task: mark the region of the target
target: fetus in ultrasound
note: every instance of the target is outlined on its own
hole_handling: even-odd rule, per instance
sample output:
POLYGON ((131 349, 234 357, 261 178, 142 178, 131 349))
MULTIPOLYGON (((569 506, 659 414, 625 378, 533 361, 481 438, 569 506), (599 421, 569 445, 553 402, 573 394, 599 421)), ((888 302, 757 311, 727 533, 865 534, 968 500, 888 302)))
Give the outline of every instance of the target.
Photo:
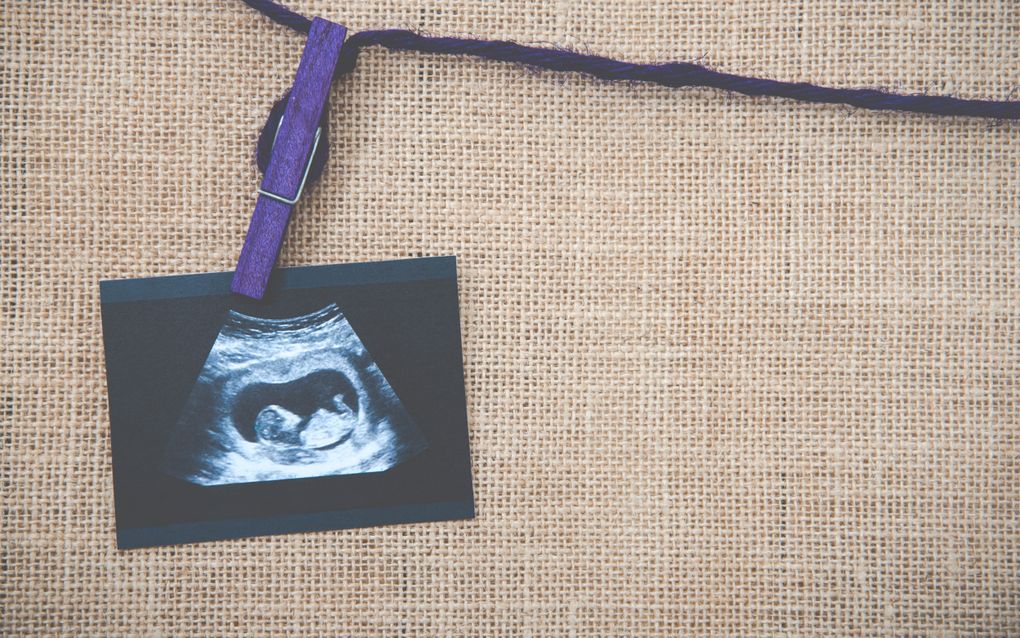
POLYGON ((168 474, 203 486, 385 471, 423 451, 428 444, 338 306, 332 304, 318 311, 289 319, 260 319, 231 311, 213 346, 173 432, 166 450, 164 468, 168 474))

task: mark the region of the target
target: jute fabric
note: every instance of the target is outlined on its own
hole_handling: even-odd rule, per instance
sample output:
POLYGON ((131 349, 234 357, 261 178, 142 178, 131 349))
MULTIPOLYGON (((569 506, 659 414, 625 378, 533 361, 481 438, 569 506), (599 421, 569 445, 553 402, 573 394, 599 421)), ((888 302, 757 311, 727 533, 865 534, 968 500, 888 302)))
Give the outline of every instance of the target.
MULTIPOLYGON (((1016 636, 1020 627, 1020 125, 870 112, 719 93, 602 82, 456 57, 365 51, 355 72, 334 86, 330 116, 334 145, 326 175, 298 207, 282 256, 284 266, 458 254, 469 417, 478 517, 472 521, 303 534, 124 552, 115 549, 108 417, 98 295, 99 279, 232 270, 246 230, 259 177, 251 159, 258 128, 293 76, 304 39, 229 0, 177 2, 4 2, 0 104, 3 499, 0 619, 4 636, 436 636, 1016 636)), ((693 59, 726 71, 788 80, 1015 100, 1020 82, 1020 4, 994 1, 944 2, 490 2, 308 1, 291 6, 360 29, 393 27, 563 46, 641 61, 693 59)))

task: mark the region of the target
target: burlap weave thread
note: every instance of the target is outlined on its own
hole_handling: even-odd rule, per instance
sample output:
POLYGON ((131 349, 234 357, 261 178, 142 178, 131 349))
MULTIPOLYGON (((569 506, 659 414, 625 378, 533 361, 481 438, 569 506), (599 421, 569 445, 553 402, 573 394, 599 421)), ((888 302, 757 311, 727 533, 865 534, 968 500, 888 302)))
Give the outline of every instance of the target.
MULTIPOLYGON (((411 635, 823 636, 1016 635, 1020 632, 1020 141, 1018 124, 867 112, 694 90, 618 85, 471 60, 368 50, 332 92, 330 166, 294 216, 281 263, 295 265, 458 254, 477 520, 295 535, 123 552, 116 551, 98 279, 232 269, 243 239, 258 183, 251 153, 268 108, 291 81, 304 39, 231 2, 190 0, 182 3, 7 2, 0 17, 0 145, 3 488, 0 635, 156 636, 411 635)), ((1020 83, 1020 7, 1014 3, 680 2, 308 2, 291 5, 360 30, 393 27, 558 45, 634 60, 689 59, 748 76, 1014 100, 1020 83)))

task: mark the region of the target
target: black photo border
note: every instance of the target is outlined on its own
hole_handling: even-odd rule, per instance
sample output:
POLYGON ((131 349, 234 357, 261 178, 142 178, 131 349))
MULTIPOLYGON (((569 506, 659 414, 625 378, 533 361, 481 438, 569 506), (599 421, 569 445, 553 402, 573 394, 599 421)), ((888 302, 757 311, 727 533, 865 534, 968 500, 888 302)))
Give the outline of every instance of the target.
MULTIPOLYGON (((473 518, 475 513, 464 384, 455 256, 276 269, 261 303, 229 293, 230 272, 100 281, 100 292, 107 366, 117 545, 123 549, 276 534, 473 518), (201 326, 180 325, 179 319, 194 316, 194 310, 212 307, 214 313, 233 309, 253 315, 272 308, 283 315, 293 314, 285 299, 317 289, 331 294, 347 292, 370 300, 378 317, 388 294, 406 317, 397 331, 404 342, 389 349, 405 351, 420 340, 438 341, 442 362, 404 376, 404 387, 414 399, 414 383, 441 383, 437 408, 419 397, 416 410, 401 396, 414 418, 425 415, 427 430, 440 429, 447 446, 385 472, 356 476, 322 477, 207 488, 190 485, 151 473, 144 458, 155 453, 152 445, 140 445, 130 428, 139 428, 139 408, 131 386, 139 383, 138 369, 152 331, 172 329, 177 340, 194 341, 207 353, 218 330, 207 317, 201 326), (384 496, 381 505, 359 502, 357 506, 334 508, 313 498, 301 507, 302 490, 322 495, 332 488, 374 490, 384 496), (133 510, 160 502, 174 504, 180 508, 199 501, 207 516, 193 515, 177 521, 170 514, 156 524, 139 524, 133 510), (168 317, 161 327, 131 319, 149 302, 163 303, 172 313, 183 303, 180 318, 168 317), (263 512, 240 506, 222 516, 215 506, 234 502, 236 498, 283 503, 287 506, 263 512), (444 486, 429 492, 427 476, 446 472, 444 486), (416 493, 401 499, 401 485, 416 493), (139 482, 156 485, 148 494, 139 482), (434 300, 432 311, 420 306, 434 300)), ((160 375, 176 375, 178 386, 197 375, 196 354, 184 366, 167 365, 152 372, 158 385, 160 375)), ((409 351, 407 366, 421 368, 426 357, 409 351)), ((400 366, 405 354, 391 354, 384 365, 400 366)), ((353 325, 350 305, 339 303, 353 325)), ((370 322, 362 325, 359 336, 374 329, 370 322)), ((157 396, 151 387, 141 395, 157 396)), ((156 406, 156 410, 169 410, 169 405, 156 406)))

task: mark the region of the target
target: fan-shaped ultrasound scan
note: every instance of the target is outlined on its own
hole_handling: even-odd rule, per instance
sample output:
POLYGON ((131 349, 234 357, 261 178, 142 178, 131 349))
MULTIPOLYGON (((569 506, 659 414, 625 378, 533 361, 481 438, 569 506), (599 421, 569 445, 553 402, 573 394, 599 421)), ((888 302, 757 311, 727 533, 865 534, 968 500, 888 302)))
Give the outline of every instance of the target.
POLYGON ((217 485, 385 471, 423 451, 428 445, 394 391, 339 308, 332 304, 311 314, 285 319, 261 319, 230 311, 188 399, 166 449, 164 470, 169 474, 199 485, 217 485))

